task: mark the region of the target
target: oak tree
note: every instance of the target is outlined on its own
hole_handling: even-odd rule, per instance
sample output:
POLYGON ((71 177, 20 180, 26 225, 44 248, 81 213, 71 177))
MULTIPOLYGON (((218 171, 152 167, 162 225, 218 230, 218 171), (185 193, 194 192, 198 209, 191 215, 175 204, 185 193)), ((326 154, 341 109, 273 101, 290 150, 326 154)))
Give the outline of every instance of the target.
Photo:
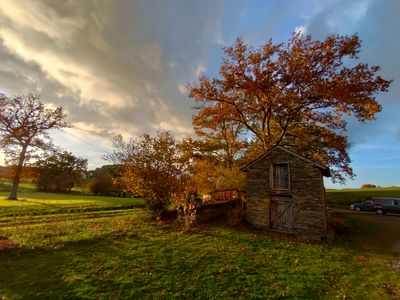
POLYGON ((346 116, 352 116, 360 122, 371 121, 382 108, 376 99, 377 92, 387 92, 391 82, 377 75, 380 68, 357 62, 361 45, 358 35, 348 36, 329 35, 324 41, 312 40, 311 36, 294 34, 287 43, 273 44, 271 39, 257 50, 249 46, 240 37, 233 46, 225 48, 225 56, 220 67, 220 76, 211 78, 203 75, 195 82, 188 85, 190 97, 196 101, 197 114, 194 118, 195 128, 213 132, 222 132, 218 127, 224 122, 245 130, 241 137, 252 141, 252 149, 267 150, 278 143, 330 167, 334 181, 344 182, 346 176, 350 177, 354 176, 348 153, 350 145, 346 136, 346 116))
POLYGON ((50 129, 67 127, 68 125, 65 120, 65 115, 62 107, 50 108, 40 101, 40 96, 32 94, 28 95, 9 97, 4 94, 0 94, 0 146, 5 153, 8 161, 15 164, 16 168, 11 190, 8 199, 17 199, 17 192, 23 167, 29 158, 31 158, 35 151, 48 148, 50 144, 50 138, 48 134, 50 129))
POLYGON ((87 167, 87 159, 81 158, 74 155, 70 152, 54 149, 50 154, 46 154, 40 159, 36 161, 34 165, 37 173, 37 184, 38 190, 49 192, 49 191, 62 192, 70 191, 75 186, 79 184, 83 181, 87 167))
POLYGON ((226 116, 230 113, 226 106, 220 104, 218 105, 204 107, 197 115, 193 116, 192 120, 195 132, 200 139, 197 141, 202 147, 202 153, 211 153, 218 157, 220 163, 222 163, 224 167, 233 168, 238 157, 247 144, 240 138, 244 132, 242 124, 233 121, 226 116))
POLYGON ((198 139, 186 138, 180 141, 178 146, 179 150, 188 162, 187 169, 190 175, 190 185, 193 191, 202 194, 208 194, 216 190, 225 189, 239 189, 243 188, 245 178, 243 173, 239 171, 238 157, 238 153, 242 148, 244 143, 239 140, 231 139, 232 142, 225 140, 221 134, 221 141, 217 141, 217 134, 211 138, 207 136, 203 136, 198 139), (227 151, 232 149, 232 152, 227 151))

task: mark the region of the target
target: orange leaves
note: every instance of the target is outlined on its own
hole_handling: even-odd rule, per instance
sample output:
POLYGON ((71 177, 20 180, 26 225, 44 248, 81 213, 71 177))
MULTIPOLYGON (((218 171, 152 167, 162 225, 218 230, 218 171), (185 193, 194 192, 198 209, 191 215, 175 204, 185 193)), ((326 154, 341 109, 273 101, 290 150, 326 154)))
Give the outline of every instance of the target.
POLYGON ((376 100, 377 93, 387 91, 391 82, 376 75, 380 67, 359 63, 349 67, 344 63, 344 59, 356 59, 361 46, 359 37, 355 35, 351 37, 332 35, 321 41, 312 40, 311 36, 303 36, 295 33, 287 43, 274 45, 271 40, 258 49, 247 46, 241 37, 232 47, 225 48, 225 57, 221 65, 219 78, 210 78, 203 76, 195 83, 189 84, 190 97, 196 101, 197 115, 192 118, 197 133, 203 134, 207 131, 215 137, 223 131, 220 124, 224 123, 241 129, 241 137, 257 139, 265 150, 276 144, 282 144, 294 148, 298 148, 322 158, 321 163, 326 163, 337 170, 335 179, 344 180, 343 174, 352 176, 347 153, 348 144, 345 137, 337 133, 346 129, 346 123, 343 119, 343 115, 352 115, 359 121, 372 120, 382 108, 376 100), (318 144, 313 140, 322 132, 331 136, 318 144), (301 141, 313 141, 305 150, 301 141))
POLYGON ((169 131, 163 131, 154 136, 145 134, 136 139, 132 139, 127 142, 123 141, 121 137, 117 137, 113 139, 115 151, 108 158, 118 164, 123 166, 121 172, 121 180, 126 190, 133 195, 144 197, 153 211, 158 213, 164 209, 171 201, 181 197, 191 187, 187 184, 189 176, 187 169, 190 157, 185 157, 179 143, 169 131))

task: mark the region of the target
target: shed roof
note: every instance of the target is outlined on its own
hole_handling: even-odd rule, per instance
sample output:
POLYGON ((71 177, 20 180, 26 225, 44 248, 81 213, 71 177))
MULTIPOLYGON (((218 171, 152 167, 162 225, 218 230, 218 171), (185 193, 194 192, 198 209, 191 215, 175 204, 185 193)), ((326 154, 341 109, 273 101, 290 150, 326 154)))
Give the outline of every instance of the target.
POLYGON ((240 169, 241 171, 246 172, 248 168, 249 168, 257 162, 267 156, 273 151, 276 149, 279 149, 284 151, 291 155, 295 156, 300 159, 304 160, 304 161, 309 163, 320 169, 322 174, 327 177, 331 177, 330 171, 328 167, 320 164, 307 158, 296 153, 281 146, 277 145, 275 146, 274 146, 269 150, 264 153, 249 163, 240 169))

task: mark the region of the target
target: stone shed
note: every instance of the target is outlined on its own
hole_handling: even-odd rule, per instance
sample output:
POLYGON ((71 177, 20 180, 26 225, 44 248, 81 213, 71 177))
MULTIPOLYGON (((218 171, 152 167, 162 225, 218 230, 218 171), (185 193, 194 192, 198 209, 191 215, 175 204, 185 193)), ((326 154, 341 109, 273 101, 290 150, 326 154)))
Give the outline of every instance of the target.
POLYGON ((255 227, 295 234, 310 239, 325 239, 327 234, 327 217, 325 191, 323 180, 323 176, 330 176, 329 168, 306 158, 280 146, 275 146, 241 169, 247 173, 246 196, 246 220, 255 227))

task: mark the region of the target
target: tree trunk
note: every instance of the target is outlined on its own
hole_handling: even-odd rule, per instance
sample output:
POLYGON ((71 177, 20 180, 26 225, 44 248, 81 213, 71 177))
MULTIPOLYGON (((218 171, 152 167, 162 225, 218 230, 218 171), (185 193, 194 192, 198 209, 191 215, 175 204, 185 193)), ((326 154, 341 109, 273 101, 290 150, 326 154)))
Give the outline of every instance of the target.
POLYGON ((17 200, 17 193, 20 181, 23 165, 26 157, 27 145, 24 145, 20 154, 18 163, 13 180, 13 182, 11 190, 9 195, 8 200, 17 200))

